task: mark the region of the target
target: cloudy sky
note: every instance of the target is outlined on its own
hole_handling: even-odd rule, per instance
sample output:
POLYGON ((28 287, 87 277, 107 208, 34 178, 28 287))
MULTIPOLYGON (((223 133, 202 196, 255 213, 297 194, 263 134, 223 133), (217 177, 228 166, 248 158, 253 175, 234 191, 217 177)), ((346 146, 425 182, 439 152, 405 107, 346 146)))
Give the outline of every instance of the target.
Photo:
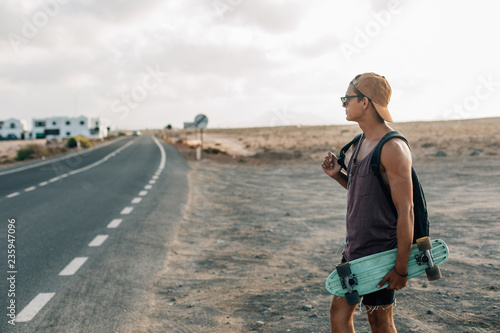
POLYGON ((395 121, 453 119, 500 116, 500 50, 497 35, 500 31, 499 1, 374 0, 370 1, 292 0, 46 0, 39 1, 1 0, 0 8, 0 119, 21 118, 30 122, 36 117, 89 115, 101 117, 120 129, 156 128, 171 124, 177 128, 201 113, 209 117, 209 127, 273 126, 299 124, 346 124, 339 97, 344 95, 349 82, 356 74, 371 71, 385 75, 394 90, 389 107, 395 121))

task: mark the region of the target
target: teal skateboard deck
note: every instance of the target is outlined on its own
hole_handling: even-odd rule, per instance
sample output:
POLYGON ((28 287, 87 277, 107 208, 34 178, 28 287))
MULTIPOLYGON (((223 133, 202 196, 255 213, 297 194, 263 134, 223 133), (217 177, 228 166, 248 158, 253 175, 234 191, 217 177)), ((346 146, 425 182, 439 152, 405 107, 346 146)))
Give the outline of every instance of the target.
MULTIPOLYGON (((387 281, 381 288, 377 288, 378 283, 383 279, 388 272, 394 268, 396 261, 397 249, 393 249, 337 265, 336 270, 333 271, 327 279, 325 285, 327 290, 332 294, 338 296, 345 297, 349 305, 359 304, 360 296, 367 294, 386 288, 389 285, 387 281)), ((429 281, 439 279, 441 276, 439 266, 448 260, 449 252, 448 248, 444 241, 440 240, 435 240, 431 241, 428 237, 417 239, 417 244, 412 245, 408 267, 408 278, 412 278, 426 272, 429 281)))

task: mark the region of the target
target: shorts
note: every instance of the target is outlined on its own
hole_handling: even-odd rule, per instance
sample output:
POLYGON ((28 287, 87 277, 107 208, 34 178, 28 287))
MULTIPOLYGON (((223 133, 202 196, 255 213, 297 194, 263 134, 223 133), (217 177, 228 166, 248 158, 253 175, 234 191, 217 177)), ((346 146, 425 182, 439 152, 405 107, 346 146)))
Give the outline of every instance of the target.
MULTIPOLYGON (((363 305, 372 307, 377 306, 381 306, 390 305, 395 302, 395 291, 393 290, 383 289, 378 291, 368 294, 361 296, 363 305)), ((343 255, 341 263, 347 262, 346 258, 343 255)))

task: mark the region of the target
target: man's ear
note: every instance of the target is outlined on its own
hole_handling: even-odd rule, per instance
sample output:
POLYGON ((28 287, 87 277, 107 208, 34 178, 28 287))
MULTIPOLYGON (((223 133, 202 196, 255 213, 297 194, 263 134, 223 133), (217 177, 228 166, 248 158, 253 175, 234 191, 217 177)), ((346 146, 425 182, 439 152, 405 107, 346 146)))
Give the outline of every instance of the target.
POLYGON ((366 109, 368 109, 370 104, 370 100, 365 96, 363 99, 363 107, 366 109))

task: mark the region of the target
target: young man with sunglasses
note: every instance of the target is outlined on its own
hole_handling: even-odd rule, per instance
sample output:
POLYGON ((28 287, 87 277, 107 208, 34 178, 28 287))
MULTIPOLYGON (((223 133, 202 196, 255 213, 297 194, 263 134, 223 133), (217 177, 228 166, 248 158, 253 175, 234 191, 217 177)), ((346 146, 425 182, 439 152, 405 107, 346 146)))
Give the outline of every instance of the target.
MULTIPOLYGON (((391 96, 391 88, 385 77, 372 73, 365 73, 355 77, 350 83, 345 96, 340 98, 345 109, 347 120, 357 122, 363 132, 363 136, 353 148, 353 154, 347 168, 347 173, 342 172, 336 156, 329 152, 322 164, 323 171, 348 191, 345 246, 342 255, 342 261, 349 261, 380 252, 397 248, 397 257, 395 267, 380 281, 379 286, 389 281, 389 286, 376 292, 363 296, 363 300, 372 332, 396 332, 393 317, 393 306, 395 302, 394 291, 405 287, 407 283, 407 268, 413 235, 413 206, 411 173, 412 159, 409 148, 405 142, 397 138, 389 141, 381 148, 380 169, 383 180, 389 188, 396 211, 392 209, 375 174, 369 169, 369 161, 374 148, 384 135, 393 130, 386 122, 392 122, 392 118, 387 107, 391 96)), ((348 305, 344 297, 333 296, 330 308, 331 332, 354 332, 353 315, 357 305, 348 305)))

